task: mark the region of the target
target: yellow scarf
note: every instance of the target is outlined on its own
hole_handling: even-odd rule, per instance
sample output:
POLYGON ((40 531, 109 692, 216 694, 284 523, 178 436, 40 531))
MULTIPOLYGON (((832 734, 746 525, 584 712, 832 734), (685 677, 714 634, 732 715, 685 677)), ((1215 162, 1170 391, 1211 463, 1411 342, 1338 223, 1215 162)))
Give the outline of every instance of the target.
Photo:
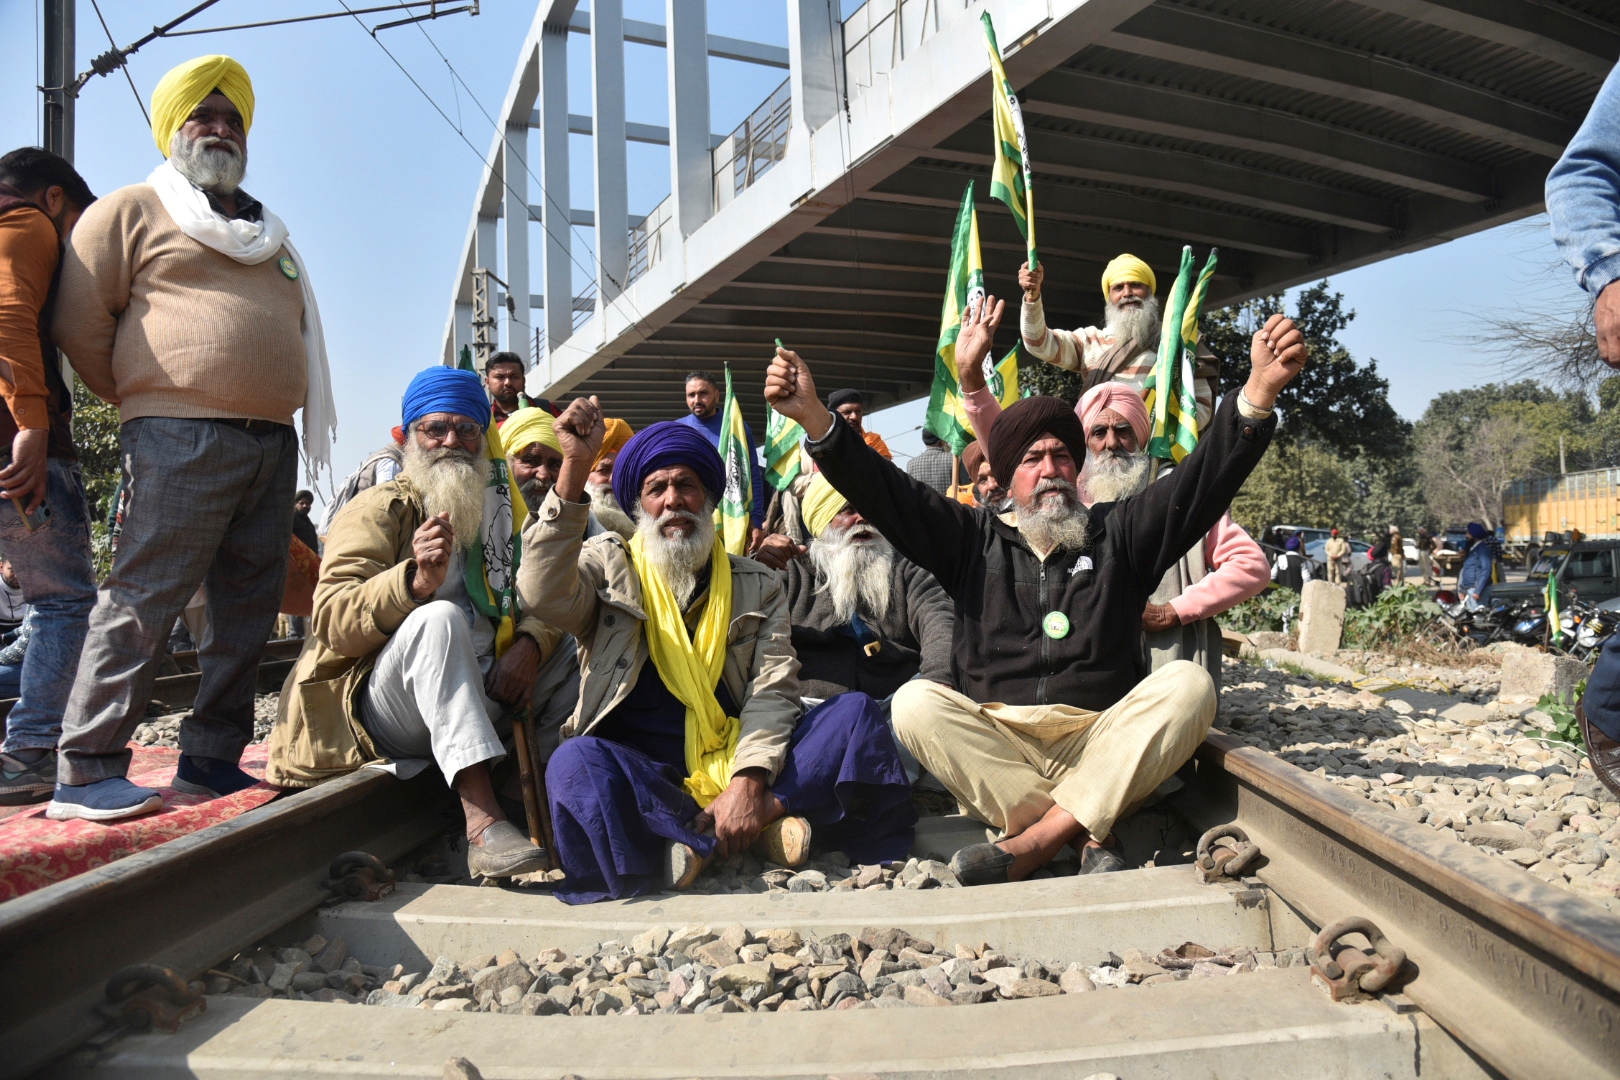
POLYGON ((729 784, 740 732, 740 719, 726 716, 713 692, 723 672, 732 603, 732 578, 728 557, 717 535, 713 551, 709 596, 695 632, 689 636, 679 604, 668 584, 646 558, 642 538, 638 534, 630 542, 631 559, 641 584, 643 604, 648 617, 645 629, 651 658, 668 689, 685 707, 685 758, 690 774, 683 785, 701 807, 707 807, 729 784))

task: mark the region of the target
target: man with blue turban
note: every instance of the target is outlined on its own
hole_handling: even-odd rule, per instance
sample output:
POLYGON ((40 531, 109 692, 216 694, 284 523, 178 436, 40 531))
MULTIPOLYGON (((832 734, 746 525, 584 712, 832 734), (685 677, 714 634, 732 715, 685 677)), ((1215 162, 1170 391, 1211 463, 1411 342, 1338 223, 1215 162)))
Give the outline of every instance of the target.
POLYGON ((512 587, 519 550, 517 527, 528 511, 513 488, 482 385, 472 372, 434 366, 416 375, 403 398, 404 468, 394 479, 359 492, 332 524, 315 593, 311 636, 282 695, 280 715, 271 735, 268 780, 282 787, 306 787, 384 759, 395 760, 402 775, 417 771, 430 759, 460 796, 466 819, 471 874, 500 879, 545 868, 545 854, 505 817, 492 786, 489 767, 505 755, 497 723, 524 709, 560 717, 573 709, 574 654, 559 631, 523 611, 512 587))
POLYGON ((55 819, 113 820, 161 808, 161 794, 128 781, 128 738, 143 718, 170 626, 205 580, 209 631, 198 644, 201 681, 193 710, 182 725, 175 791, 217 799, 260 782, 237 764, 253 736, 256 672, 284 596, 301 448, 311 482, 328 464, 336 421, 321 323, 309 273, 280 218, 241 188, 256 103, 251 79, 241 64, 226 55, 196 57, 166 73, 152 93, 152 135, 165 160, 141 183, 120 188, 86 209, 63 255, 52 334, 89 390, 120 408, 120 457, 127 505, 113 566, 99 593, 63 720, 56 788, 47 815, 55 819), (293 419, 303 410, 302 449, 293 419))
POLYGON ((559 478, 526 527, 517 591, 526 608, 578 639, 582 666, 580 700, 546 772, 557 851, 567 877, 556 890, 563 901, 578 903, 690 886, 708 860, 752 849, 768 860, 787 867, 804 863, 812 841, 863 862, 902 858, 910 848, 916 815, 896 745, 874 701, 863 693, 843 694, 804 712, 787 599, 778 574, 751 559, 727 554, 716 538, 713 514, 725 482, 721 459, 704 433, 678 421, 653 424, 632 437, 614 461, 613 494, 637 524, 629 543, 612 532, 586 540, 588 478, 605 434, 604 418, 594 398, 576 400, 554 425, 564 458, 559 478))

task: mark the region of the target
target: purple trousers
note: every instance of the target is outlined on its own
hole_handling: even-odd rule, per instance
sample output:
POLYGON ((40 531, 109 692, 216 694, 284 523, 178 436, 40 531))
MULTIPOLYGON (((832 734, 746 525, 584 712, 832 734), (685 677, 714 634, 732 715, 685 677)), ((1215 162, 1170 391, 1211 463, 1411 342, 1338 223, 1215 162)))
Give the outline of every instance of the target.
MULTIPOLYGON (((555 889, 559 899, 575 904, 639 895, 659 890, 664 842, 684 842, 704 856, 712 852, 716 839, 692 831, 689 824, 700 808, 683 789, 685 765, 658 761, 643 752, 605 738, 581 736, 564 741, 548 762, 546 781, 557 852, 568 878, 555 889)), ((895 741, 876 704, 866 694, 848 693, 828 700, 806 712, 797 726, 772 791, 789 813, 809 820, 817 850, 842 850, 858 863, 903 859, 911 848, 917 816, 895 741)))

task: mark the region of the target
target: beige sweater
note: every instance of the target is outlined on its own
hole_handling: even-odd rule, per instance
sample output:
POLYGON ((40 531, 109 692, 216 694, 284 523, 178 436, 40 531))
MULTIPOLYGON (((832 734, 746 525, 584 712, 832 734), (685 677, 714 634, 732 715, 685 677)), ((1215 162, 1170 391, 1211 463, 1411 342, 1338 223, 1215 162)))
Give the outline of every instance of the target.
POLYGON ((90 206, 79 221, 64 256, 52 335, 92 393, 120 406, 122 421, 148 416, 197 418, 242 417, 289 423, 304 403, 308 365, 301 334, 302 286, 282 272, 280 256, 256 265, 243 265, 185 236, 166 211, 154 189, 145 183, 120 188, 90 206))

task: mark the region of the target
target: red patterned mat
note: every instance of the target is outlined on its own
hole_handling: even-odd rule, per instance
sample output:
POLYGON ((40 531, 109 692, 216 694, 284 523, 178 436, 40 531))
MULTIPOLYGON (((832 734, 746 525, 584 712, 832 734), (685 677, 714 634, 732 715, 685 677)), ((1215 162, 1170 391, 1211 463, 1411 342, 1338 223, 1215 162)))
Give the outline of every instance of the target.
MULTIPOLYGON (((176 792, 169 787, 177 767, 179 750, 130 745, 133 755, 128 778, 138 785, 161 789, 166 803, 163 810, 137 818, 103 824, 81 821, 56 822, 44 817, 45 803, 4 809, 0 816, 0 902, 16 897, 237 816, 273 799, 277 790, 264 784, 215 800, 176 792)), ((248 746, 240 763, 247 772, 262 777, 267 756, 265 744, 248 746)))

